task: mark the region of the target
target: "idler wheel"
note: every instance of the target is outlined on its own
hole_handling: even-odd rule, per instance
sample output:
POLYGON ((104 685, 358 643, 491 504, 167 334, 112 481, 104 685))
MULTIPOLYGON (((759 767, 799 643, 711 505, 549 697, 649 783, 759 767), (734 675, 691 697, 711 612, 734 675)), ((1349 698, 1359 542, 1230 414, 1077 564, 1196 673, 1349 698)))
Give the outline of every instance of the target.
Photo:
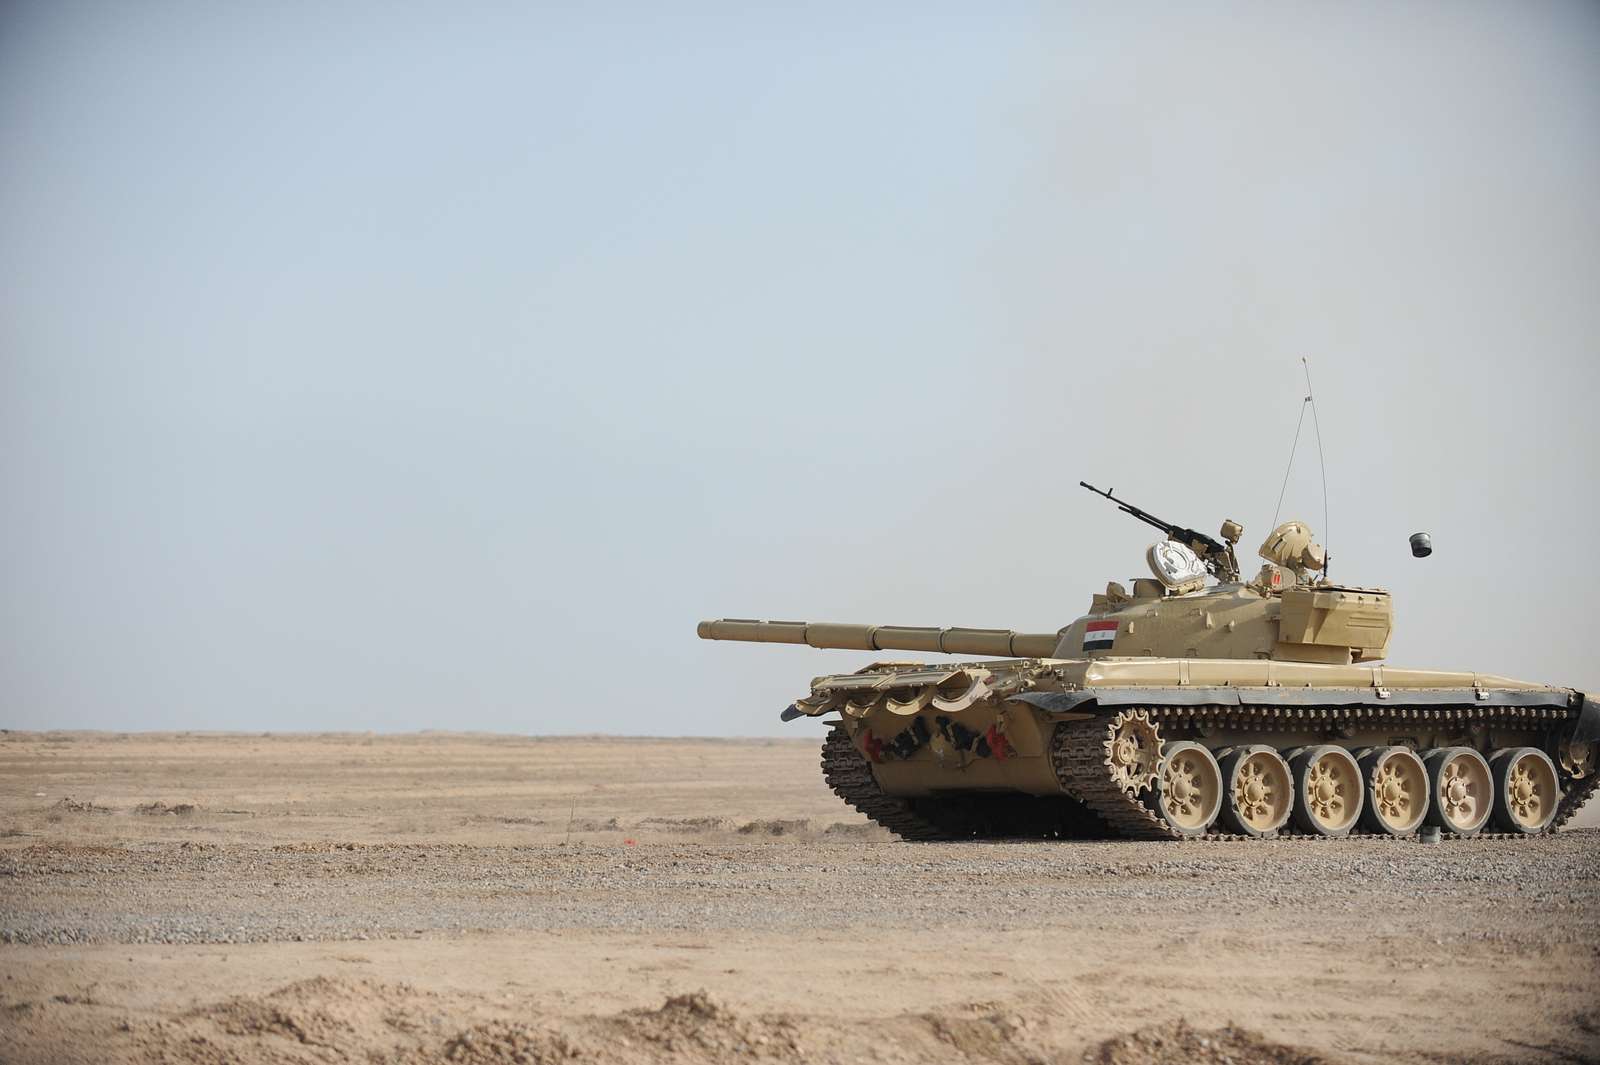
POLYGON ((1428 771, 1430 806, 1426 822, 1462 836, 1476 835, 1486 824, 1494 807, 1492 778, 1489 766, 1481 754, 1468 746, 1431 749, 1423 758, 1428 771))
POLYGON ((1545 831, 1556 815, 1560 794, 1555 766, 1543 751, 1528 746, 1495 752, 1490 762, 1494 783, 1494 815, 1498 824, 1506 830, 1532 835, 1545 831))
POLYGON ((1294 802, 1293 779, 1289 765, 1274 748, 1262 744, 1234 749, 1223 758, 1220 765, 1225 798, 1221 806, 1221 820, 1232 831, 1258 838, 1270 837, 1283 827, 1292 813, 1294 802))
POLYGON ((1594 773, 1596 764, 1596 743, 1570 739, 1560 743, 1557 749, 1562 769, 1566 774, 1574 779, 1581 779, 1594 773))
POLYGON ((1298 826, 1311 833, 1332 837, 1346 836, 1356 824, 1364 805, 1361 771, 1353 755, 1345 748, 1335 745, 1318 745, 1306 749, 1291 761, 1295 783, 1295 821, 1298 826))
POLYGON ((1364 824, 1373 831, 1398 836, 1409 835, 1421 826, 1429 810, 1429 783, 1427 770, 1421 758, 1409 748, 1401 746, 1378 747, 1364 753, 1359 760, 1365 780, 1364 824))
POLYGON ((1222 778, 1220 768, 1210 751, 1201 744, 1190 741, 1174 741, 1163 745, 1157 789, 1150 802, 1156 812, 1169 826, 1182 835, 1195 836, 1205 833, 1215 820, 1222 804, 1222 778))

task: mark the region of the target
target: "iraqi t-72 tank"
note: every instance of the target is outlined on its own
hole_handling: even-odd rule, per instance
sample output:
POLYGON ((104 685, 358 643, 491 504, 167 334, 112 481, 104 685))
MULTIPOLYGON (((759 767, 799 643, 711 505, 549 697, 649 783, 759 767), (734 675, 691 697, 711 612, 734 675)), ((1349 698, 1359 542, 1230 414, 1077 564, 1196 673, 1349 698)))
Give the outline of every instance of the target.
POLYGON ((873 664, 853 673, 816 677, 808 693, 782 712, 783 719, 838 715, 821 751, 824 779, 844 801, 905 839, 993 837, 1178 839, 1371 834, 1404 838, 1436 826, 1444 837, 1526 837, 1556 831, 1600 785, 1600 704, 1576 690, 1483 674, 1404 669, 1383 665, 1393 621, 1392 597, 1383 589, 1331 582, 1325 553, 1302 522, 1276 527, 1259 550, 1265 565, 1249 580, 1242 579, 1234 549, 1243 527, 1226 520, 1217 539, 1166 522, 1085 484, 1167 535, 1146 552, 1152 576, 1094 594, 1087 614, 1054 633, 723 619, 699 624, 700 638, 981 657, 972 661, 873 664))

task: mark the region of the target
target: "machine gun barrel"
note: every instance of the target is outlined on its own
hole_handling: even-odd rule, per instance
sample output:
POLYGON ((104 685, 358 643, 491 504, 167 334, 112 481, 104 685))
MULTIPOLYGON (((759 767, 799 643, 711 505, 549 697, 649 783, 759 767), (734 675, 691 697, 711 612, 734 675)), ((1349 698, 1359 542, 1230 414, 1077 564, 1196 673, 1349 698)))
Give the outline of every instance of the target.
POLYGON ((1164 532, 1170 538, 1194 549, 1203 557, 1213 555, 1219 559, 1227 556, 1227 549, 1215 539, 1192 529, 1166 522, 1133 505, 1115 497, 1112 490, 1101 490, 1081 480, 1079 485, 1117 504, 1118 509, 1164 532))
POLYGON ((726 619, 700 622, 696 632, 701 639, 800 644, 821 648, 925 651, 1010 658, 1044 658, 1052 656, 1060 639, 1059 633, 1020 633, 1009 630, 961 628, 916 627, 726 619))

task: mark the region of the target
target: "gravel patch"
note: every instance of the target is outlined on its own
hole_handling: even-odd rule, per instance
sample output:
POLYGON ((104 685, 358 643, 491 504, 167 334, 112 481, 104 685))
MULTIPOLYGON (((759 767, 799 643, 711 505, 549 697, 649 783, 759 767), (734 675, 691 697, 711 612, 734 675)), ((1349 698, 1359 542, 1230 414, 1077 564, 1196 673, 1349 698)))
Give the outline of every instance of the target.
POLYGON ((1142 927, 1151 921, 1200 928, 1211 915, 1254 915, 1263 925, 1297 921, 1332 931, 1355 923, 1368 934, 1433 927, 1441 940, 1464 936, 1543 943, 1592 941, 1600 930, 1600 832, 1581 830, 1533 841, 1465 841, 1436 846, 1376 841, 1177 844, 1115 842, 907 844, 759 836, 734 844, 671 842, 487 847, 460 845, 298 844, 262 847, 225 844, 35 845, 0 852, 0 943, 223 943, 416 937, 499 930, 647 930, 955 929, 978 926, 997 931, 1045 926, 1142 927))

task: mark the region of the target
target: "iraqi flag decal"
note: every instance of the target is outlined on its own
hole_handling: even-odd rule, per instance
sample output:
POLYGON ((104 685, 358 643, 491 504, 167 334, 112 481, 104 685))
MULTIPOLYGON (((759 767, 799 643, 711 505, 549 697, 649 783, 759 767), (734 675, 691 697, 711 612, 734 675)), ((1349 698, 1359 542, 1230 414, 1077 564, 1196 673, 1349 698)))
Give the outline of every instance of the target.
POLYGON ((1112 648, 1119 623, 1115 620, 1091 620, 1086 623, 1083 645, 1083 652, 1106 651, 1112 648))

